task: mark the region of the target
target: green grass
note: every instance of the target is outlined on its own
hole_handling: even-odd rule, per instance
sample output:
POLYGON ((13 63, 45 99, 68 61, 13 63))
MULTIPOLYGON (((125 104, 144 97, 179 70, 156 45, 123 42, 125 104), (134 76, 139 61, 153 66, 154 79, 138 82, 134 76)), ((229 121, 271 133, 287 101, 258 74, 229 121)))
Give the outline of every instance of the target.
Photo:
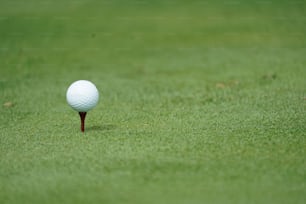
POLYGON ((0 193, 0 204, 39 203, 189 203, 254 203, 281 204, 306 202, 306 156, 305 152, 306 146, 306 57, 306 3, 302 1, 187 1, 134 1, 106 0, 53 1, 49 0, 12 1, 0 0, 0 193), (101 99, 99 105, 87 115, 87 129, 85 134, 80 133, 78 115, 65 102, 65 92, 70 83, 79 79, 87 79, 93 81, 100 91, 101 99))

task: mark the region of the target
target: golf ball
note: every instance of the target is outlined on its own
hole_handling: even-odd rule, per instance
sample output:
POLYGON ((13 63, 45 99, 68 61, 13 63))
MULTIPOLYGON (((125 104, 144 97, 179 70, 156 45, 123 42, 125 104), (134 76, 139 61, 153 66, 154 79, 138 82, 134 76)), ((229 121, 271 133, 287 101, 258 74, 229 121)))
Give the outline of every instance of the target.
POLYGON ((69 105, 75 110, 79 112, 86 112, 93 108, 97 105, 99 98, 99 93, 96 87, 92 82, 85 80, 80 80, 73 82, 69 87, 66 93, 66 99, 69 105))

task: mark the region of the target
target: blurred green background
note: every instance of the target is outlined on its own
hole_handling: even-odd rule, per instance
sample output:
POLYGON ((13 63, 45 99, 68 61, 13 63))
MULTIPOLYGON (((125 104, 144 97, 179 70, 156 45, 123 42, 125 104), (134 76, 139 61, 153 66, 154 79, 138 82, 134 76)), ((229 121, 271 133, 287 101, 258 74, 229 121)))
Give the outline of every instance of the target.
POLYGON ((306 201, 305 175, 306 98, 306 2, 297 0, 289 1, 264 0, 260 1, 194 1, 106 0, 44 0, 40 1, 0 0, 0 203, 189 203, 302 203, 306 201), (65 91, 72 82, 80 79, 85 79, 93 81, 100 91, 100 104, 88 114, 85 134, 80 133, 78 115, 65 102, 65 91))

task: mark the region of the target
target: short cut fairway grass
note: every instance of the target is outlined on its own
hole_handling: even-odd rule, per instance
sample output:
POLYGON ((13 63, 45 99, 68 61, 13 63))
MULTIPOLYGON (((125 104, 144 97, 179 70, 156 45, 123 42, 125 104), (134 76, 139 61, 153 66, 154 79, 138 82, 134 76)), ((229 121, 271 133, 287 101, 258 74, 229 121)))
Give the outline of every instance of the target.
POLYGON ((81 0, 42 0, 16 1, 0 0, 0 204, 102 203, 149 204, 200 204, 204 203, 257 204, 304 204, 306 200, 306 144, 305 140, 306 134, 306 2, 297 0, 289 1, 276 0, 262 1, 181 1, 169 0, 165 1, 81 0), (85 79, 93 81, 100 91, 101 100, 97 107, 88 113, 86 134, 80 132, 78 114, 69 107, 65 100, 66 88, 77 79, 85 79))

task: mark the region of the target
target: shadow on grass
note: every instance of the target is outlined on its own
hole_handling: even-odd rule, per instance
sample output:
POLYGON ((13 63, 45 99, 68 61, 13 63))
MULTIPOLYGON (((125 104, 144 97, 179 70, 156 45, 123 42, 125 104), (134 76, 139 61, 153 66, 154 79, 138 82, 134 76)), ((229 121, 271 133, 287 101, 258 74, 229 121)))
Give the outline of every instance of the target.
POLYGON ((87 127, 86 130, 86 131, 90 132, 88 131, 108 131, 112 130, 116 128, 116 126, 112 124, 106 124, 102 125, 96 125, 87 127))

